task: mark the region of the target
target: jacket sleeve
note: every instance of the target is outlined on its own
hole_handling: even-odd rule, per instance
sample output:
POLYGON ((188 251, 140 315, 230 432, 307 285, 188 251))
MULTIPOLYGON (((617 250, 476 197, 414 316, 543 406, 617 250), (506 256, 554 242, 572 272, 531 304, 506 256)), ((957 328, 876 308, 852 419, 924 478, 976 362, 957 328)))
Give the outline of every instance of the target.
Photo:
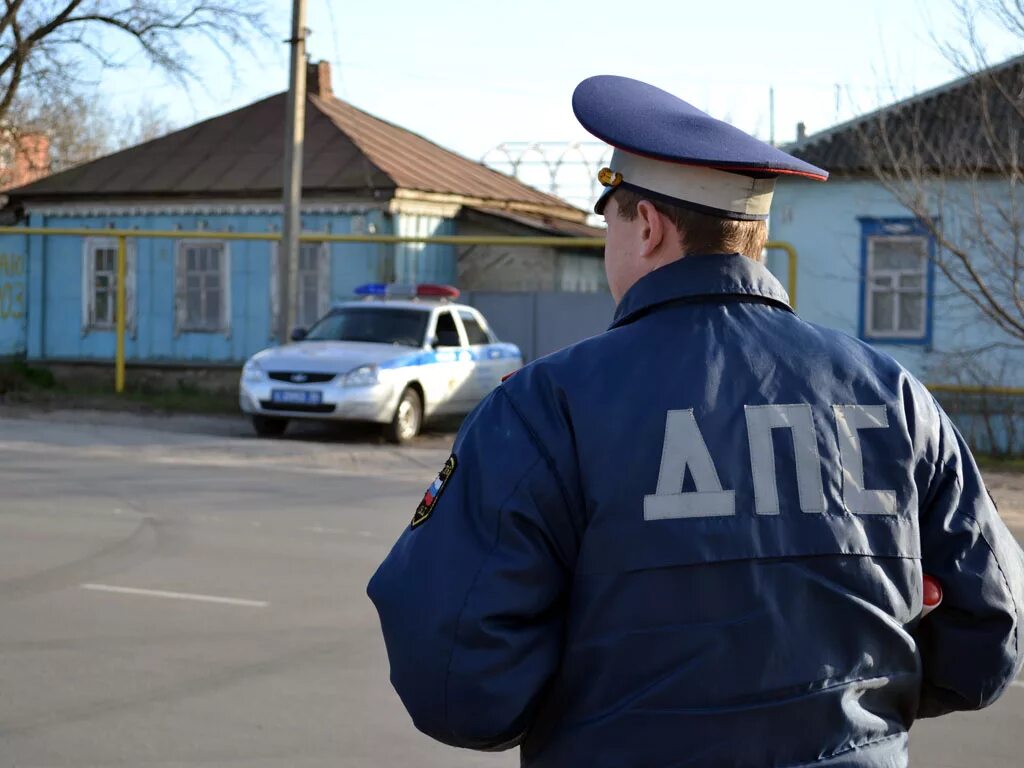
POLYGON ((556 458, 541 444, 501 386, 469 416, 454 444, 454 468, 427 519, 406 529, 369 584, 368 593, 379 614, 391 668, 391 681, 418 729, 450 745, 479 749, 500 749, 515 746, 529 724, 535 704, 560 663, 565 598, 576 559, 581 528, 568 507, 566 491, 556 467, 556 458))
POLYGON ((957 430, 940 410, 939 465, 921 512, 922 570, 938 580, 944 593, 941 605, 921 621, 916 634, 923 663, 923 683, 918 717, 935 717, 952 711, 981 709, 995 701, 1020 672, 1024 595, 1024 561, 1020 547, 1001 520, 969 450, 957 430))

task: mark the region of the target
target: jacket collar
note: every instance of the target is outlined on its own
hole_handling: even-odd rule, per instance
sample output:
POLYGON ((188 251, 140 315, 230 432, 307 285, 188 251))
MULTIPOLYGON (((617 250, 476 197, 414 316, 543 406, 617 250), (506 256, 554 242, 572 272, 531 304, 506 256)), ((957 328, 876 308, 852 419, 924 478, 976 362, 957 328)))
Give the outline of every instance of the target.
POLYGON ((779 306, 791 311, 788 295, 782 285, 766 267, 742 255, 697 255, 685 257, 647 274, 630 288, 616 309, 612 328, 628 323, 656 306, 670 302, 687 301, 723 302, 729 297, 740 296, 779 306))

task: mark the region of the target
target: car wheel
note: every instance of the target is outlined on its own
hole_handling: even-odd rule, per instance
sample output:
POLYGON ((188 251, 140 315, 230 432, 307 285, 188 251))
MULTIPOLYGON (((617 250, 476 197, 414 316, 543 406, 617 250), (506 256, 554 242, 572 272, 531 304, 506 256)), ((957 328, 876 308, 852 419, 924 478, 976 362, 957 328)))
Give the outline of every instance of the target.
POLYGON ((390 442, 398 444, 407 442, 418 434, 422 425, 423 415, 423 407, 421 398, 415 389, 408 387, 403 392, 391 422, 385 426, 384 431, 385 436, 390 442))
POLYGON ((259 437, 277 437, 282 435, 285 431, 289 420, 284 418, 255 415, 252 418, 252 426, 259 437))

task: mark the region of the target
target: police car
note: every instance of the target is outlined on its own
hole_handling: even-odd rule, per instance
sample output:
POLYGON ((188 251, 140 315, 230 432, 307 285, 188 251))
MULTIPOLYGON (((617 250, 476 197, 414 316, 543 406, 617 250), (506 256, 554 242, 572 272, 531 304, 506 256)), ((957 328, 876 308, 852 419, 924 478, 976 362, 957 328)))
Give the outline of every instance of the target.
POLYGON ((388 439, 399 444, 416 436, 425 420, 435 416, 467 413, 507 375, 522 365, 521 353, 517 346, 499 342, 480 313, 468 306, 452 302, 460 295, 454 287, 423 284, 406 288, 373 283, 356 289, 359 299, 336 305, 311 328, 294 330, 291 343, 262 351, 245 363, 240 380, 240 404, 260 436, 278 436, 284 432, 290 419, 346 420, 380 422, 388 439))

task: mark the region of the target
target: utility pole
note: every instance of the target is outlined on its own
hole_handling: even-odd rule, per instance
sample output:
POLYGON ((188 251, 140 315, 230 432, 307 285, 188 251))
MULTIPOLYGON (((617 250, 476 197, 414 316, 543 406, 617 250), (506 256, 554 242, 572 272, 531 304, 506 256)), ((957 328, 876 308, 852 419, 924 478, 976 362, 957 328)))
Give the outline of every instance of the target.
POLYGON ((283 229, 278 254, 278 313, 276 335, 279 344, 287 343, 296 321, 298 291, 297 280, 298 275, 300 219, 305 107, 306 101, 306 59, 305 40, 307 32, 305 25, 306 0, 293 0, 291 36, 288 42, 290 46, 290 80, 287 98, 284 159, 283 202, 283 229))

